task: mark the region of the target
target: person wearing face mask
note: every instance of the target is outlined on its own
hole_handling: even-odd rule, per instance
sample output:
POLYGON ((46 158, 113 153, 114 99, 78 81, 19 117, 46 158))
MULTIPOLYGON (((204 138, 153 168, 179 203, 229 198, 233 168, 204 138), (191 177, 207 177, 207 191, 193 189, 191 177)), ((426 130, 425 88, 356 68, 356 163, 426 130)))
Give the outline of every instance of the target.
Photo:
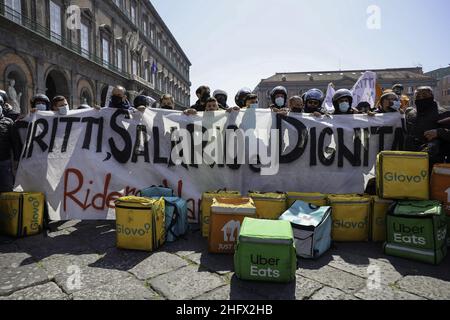
POLYGON ((304 108, 303 112, 307 114, 312 114, 317 117, 321 117, 322 115, 326 114, 323 109, 322 106, 325 96, 323 92, 320 90, 315 88, 306 92, 305 96, 304 97, 304 108))
POLYGON ((226 110, 230 107, 227 104, 228 95, 226 91, 218 89, 213 92, 213 96, 218 102, 220 108, 224 110, 226 110))
POLYGON ((339 89, 341 90, 337 90, 333 97, 332 102, 333 100, 334 114, 337 115, 350 115, 355 114, 355 110, 352 108, 353 100, 353 96, 350 90, 346 89, 339 89))
POLYGON ((404 90, 404 86, 401 84, 396 84, 392 87, 392 91, 396 94, 401 105, 401 110, 405 111, 409 106, 410 104, 410 100, 408 96, 404 95, 403 94, 404 90))
POLYGON ((161 109, 170 110, 174 110, 175 108, 175 102, 173 96, 169 94, 165 94, 161 96, 160 101, 160 107, 161 109))
POLYGON ((274 88, 273 88, 270 94, 270 98, 272 103, 270 106, 271 109, 282 109, 287 108, 288 93, 286 88, 282 86, 278 86, 274 88))
POLYGON ((448 155, 445 150, 448 150, 448 146, 450 142, 450 128, 442 121, 450 117, 450 112, 444 110, 440 108, 434 99, 434 94, 431 87, 420 87, 415 91, 414 98, 415 107, 411 107, 407 109, 406 114, 407 133, 405 141, 405 147, 407 151, 420 152, 428 152, 430 156, 430 169, 437 163, 443 163, 448 155))
POLYGON ((116 86, 112 91, 111 98, 108 108, 121 109, 128 110, 132 109, 132 107, 129 102, 126 95, 126 90, 124 87, 120 86, 116 86))
POLYGON ((40 111, 50 111, 50 104, 51 104, 49 99, 46 95, 42 94, 38 94, 34 96, 33 97, 30 102, 30 112, 33 113, 40 111))
POLYGON ((257 95, 252 93, 252 94, 247 95, 244 100, 245 107, 243 108, 248 109, 258 109, 259 107, 258 101, 258 97, 257 95))
POLYGON ((0 97, 0 192, 11 192, 13 188, 14 179, 13 175, 12 166, 12 155, 14 155, 14 159, 17 160, 16 153, 14 134, 14 124, 13 120, 4 116, 3 113, 3 107, 5 103, 1 95, 0 97))
POLYGON ((151 107, 155 101, 155 100, 148 96, 142 95, 137 95, 133 102, 134 107, 141 112, 144 112, 147 108, 151 108, 151 107))
POLYGON ((301 97, 297 96, 294 96, 290 98, 288 102, 288 107, 290 111, 290 112, 297 113, 303 113, 304 105, 303 100, 301 97))
POLYGON ((211 96, 211 91, 209 87, 207 86, 200 86, 196 91, 196 95, 198 99, 197 102, 189 109, 193 109, 199 112, 201 112, 205 111, 206 102, 211 96))
POLYGON ((400 112, 401 110, 401 104, 398 97, 394 92, 390 90, 386 90, 380 98, 380 100, 378 108, 377 107, 376 113, 387 113, 400 112))
POLYGON ((61 96, 57 96, 52 99, 52 105, 51 109, 59 115, 61 116, 65 116, 69 113, 70 109, 67 101, 65 97, 61 96))

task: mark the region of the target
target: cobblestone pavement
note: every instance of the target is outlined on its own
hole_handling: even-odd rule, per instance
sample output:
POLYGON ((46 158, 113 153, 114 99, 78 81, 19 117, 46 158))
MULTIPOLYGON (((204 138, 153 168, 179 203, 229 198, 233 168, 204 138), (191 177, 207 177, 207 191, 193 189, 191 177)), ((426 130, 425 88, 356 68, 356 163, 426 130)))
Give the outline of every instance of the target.
POLYGON ((187 238, 171 244, 166 244, 159 252, 151 253, 119 250, 115 248, 114 222, 89 222, 71 221, 52 224, 52 231, 47 238, 42 235, 23 239, 0 238, 0 299, 72 299, 76 300, 93 299, 167 299, 184 300, 188 299, 241 300, 245 299, 258 300, 280 299, 285 300, 347 300, 351 299, 376 300, 386 299, 407 300, 450 300, 450 257, 437 267, 383 255, 380 244, 367 243, 347 244, 335 244, 332 250, 318 261, 300 261, 296 281, 290 284, 270 284, 239 281, 233 273, 233 256, 212 255, 207 253, 207 241, 201 238, 199 231, 192 231, 187 238), (369 264, 381 275, 381 286, 372 289, 368 269, 369 264))

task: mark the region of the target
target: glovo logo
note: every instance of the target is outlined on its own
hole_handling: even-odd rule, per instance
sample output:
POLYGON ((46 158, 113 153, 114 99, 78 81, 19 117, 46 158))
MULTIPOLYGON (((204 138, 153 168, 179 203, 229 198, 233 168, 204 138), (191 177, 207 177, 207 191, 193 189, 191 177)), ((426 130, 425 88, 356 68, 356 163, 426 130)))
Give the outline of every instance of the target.
POLYGON ((366 229, 366 228, 368 224, 368 220, 366 219, 363 221, 358 222, 352 221, 348 221, 341 219, 339 220, 334 220, 333 223, 334 228, 339 229, 337 228, 348 229, 366 229))
POLYGON ((137 237, 138 236, 142 237, 145 236, 150 233, 151 229, 151 223, 146 223, 143 228, 132 228, 119 224, 117 226, 117 233, 122 235, 129 236, 133 236, 137 237))
POLYGON ((39 200, 32 197, 31 196, 28 200, 32 205, 32 210, 33 212, 31 224, 31 229, 35 231, 39 230, 40 226, 39 220, 40 216, 39 207, 40 209, 40 204, 39 200))
POLYGON ((406 183, 404 182, 411 183, 417 183, 415 184, 421 183, 427 179, 428 177, 428 173, 426 170, 422 170, 424 171, 421 171, 420 175, 408 175, 390 172, 385 173, 384 177, 385 181, 390 182, 395 182, 406 183))

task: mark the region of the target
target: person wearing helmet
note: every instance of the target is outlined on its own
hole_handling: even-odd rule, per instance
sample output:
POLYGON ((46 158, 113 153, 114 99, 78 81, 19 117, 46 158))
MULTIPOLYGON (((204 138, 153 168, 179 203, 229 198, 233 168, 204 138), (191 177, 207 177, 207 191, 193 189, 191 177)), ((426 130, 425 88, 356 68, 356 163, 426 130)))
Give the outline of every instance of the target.
POLYGON ((12 168, 12 155, 14 155, 14 159, 17 160, 16 153, 14 134, 14 124, 13 120, 4 116, 3 111, 3 107, 5 103, 2 96, 0 94, 0 192, 11 192, 13 188, 13 180, 14 180, 12 168))
POLYGON ((376 113, 390 113, 397 112, 401 111, 401 103, 400 103, 398 95, 391 90, 386 90, 380 98, 379 104, 376 113))
POLYGON ((227 104, 228 95, 226 91, 218 89, 213 92, 213 96, 218 102, 220 108, 224 110, 226 110, 230 107, 227 104))
POLYGON ((137 95, 133 101, 134 108, 135 108, 141 112, 145 112, 146 109, 151 107, 155 100, 148 96, 144 95, 137 95))
POLYGON ((320 117, 326 113, 322 110, 322 106, 325 96, 323 92, 320 90, 315 88, 306 92, 304 96, 304 110, 303 112, 308 114, 312 114, 317 117, 320 117))
POLYGON ((273 88, 270 94, 270 98, 272 103, 270 106, 271 109, 282 109, 287 107, 288 97, 288 93, 286 88, 282 86, 278 86, 274 88, 273 88))
POLYGON ((42 94, 35 94, 37 95, 33 96, 30 102, 30 113, 34 113, 38 111, 50 111, 51 103, 49 99, 46 95, 42 94))
POLYGON ((205 111, 206 102, 211 96, 211 91, 209 87, 207 86, 201 86, 196 90, 196 94, 198 99, 197 102, 189 109, 193 109, 199 112, 201 112, 205 111))
POLYGON ((403 95, 404 90, 404 86, 401 84, 396 84, 392 87, 392 91, 398 96, 400 104, 401 104, 401 109, 404 111, 409 107, 410 101, 409 97, 405 95, 403 95))
POLYGON ((450 112, 444 110, 440 108, 434 99, 434 94, 431 87, 420 87, 415 91, 414 98, 415 107, 407 108, 406 115, 407 133, 405 141, 405 147, 406 151, 421 152, 428 152, 430 159, 430 171, 434 164, 445 162, 445 158, 449 159, 450 154, 448 153, 450 141, 450 127, 446 120, 450 117, 450 112))
POLYGON ((235 102, 237 107, 241 108, 245 108, 246 104, 245 103, 247 96, 253 93, 251 89, 247 88, 241 88, 237 93, 235 97, 235 102))
POLYGON ((350 90, 346 89, 339 89, 341 90, 337 90, 333 97, 332 102, 333 100, 334 114, 337 115, 348 115, 355 114, 355 110, 352 108, 353 100, 353 96, 350 90))
POLYGON ((304 105, 302 98, 298 96, 294 96, 290 98, 288 102, 288 107, 290 111, 290 112, 297 113, 303 113, 304 105))

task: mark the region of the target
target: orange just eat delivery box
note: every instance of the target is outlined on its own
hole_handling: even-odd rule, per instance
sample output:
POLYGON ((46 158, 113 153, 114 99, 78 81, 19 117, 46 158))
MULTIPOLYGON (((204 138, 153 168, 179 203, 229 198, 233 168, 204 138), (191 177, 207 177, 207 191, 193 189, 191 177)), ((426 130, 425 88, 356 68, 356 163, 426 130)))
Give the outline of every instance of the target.
POLYGON ((447 215, 450 216, 450 164, 436 164, 433 169, 431 180, 431 199, 439 201, 443 204, 443 208, 447 215))
POLYGON ((241 226, 245 217, 254 217, 256 214, 256 208, 252 199, 250 198, 214 198, 211 208, 209 243, 209 253, 220 253, 233 254, 235 251, 235 247, 240 231, 241 226))

